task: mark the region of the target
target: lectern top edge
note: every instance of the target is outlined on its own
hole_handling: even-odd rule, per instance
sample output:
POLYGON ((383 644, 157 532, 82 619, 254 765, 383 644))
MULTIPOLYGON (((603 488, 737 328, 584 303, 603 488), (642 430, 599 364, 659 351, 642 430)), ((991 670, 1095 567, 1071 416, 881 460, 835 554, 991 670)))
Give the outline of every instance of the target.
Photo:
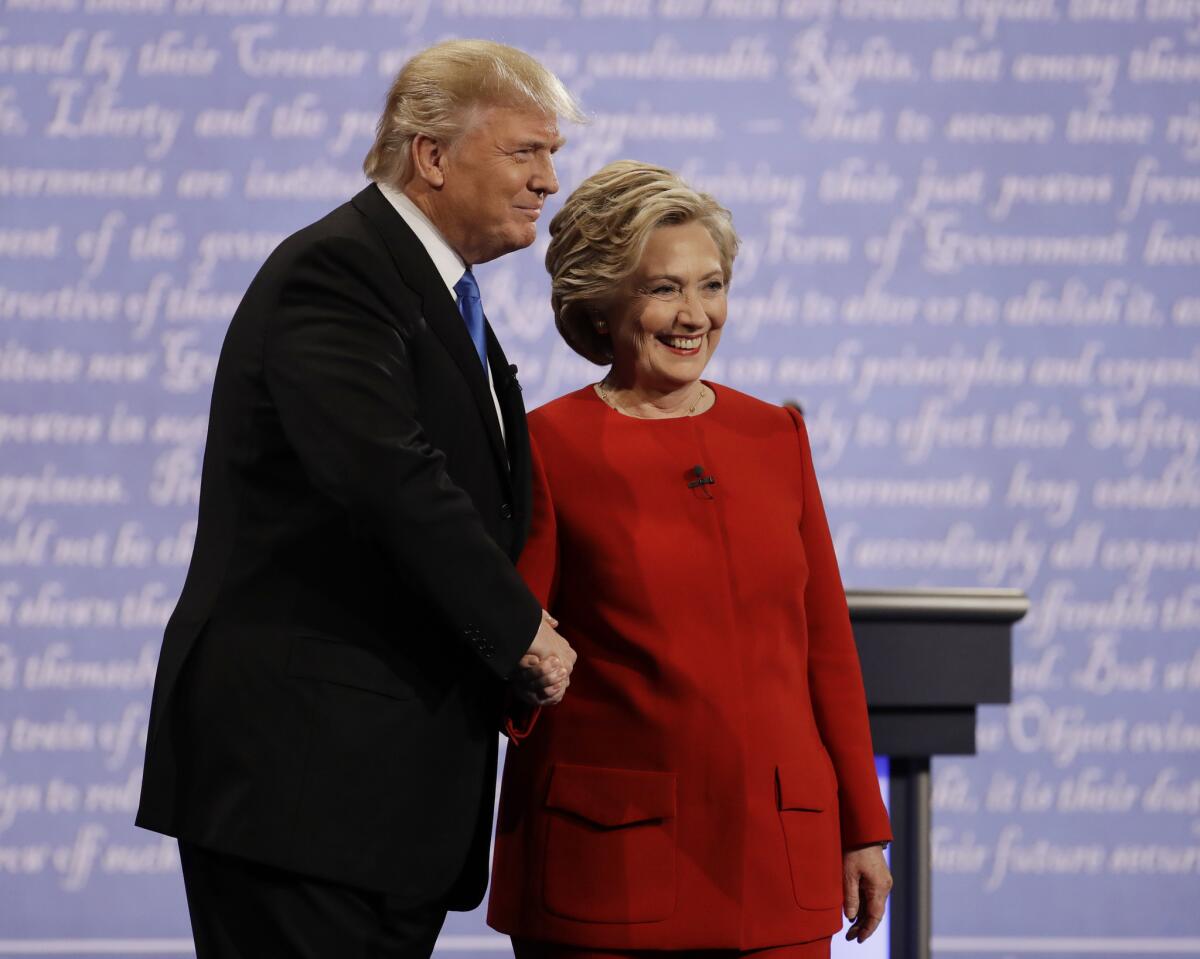
POLYGON ((851 618, 856 620, 883 619, 905 620, 922 619, 1009 623, 1018 622, 1029 610, 1029 599, 1022 590, 997 588, 914 588, 910 589, 850 589, 846 592, 851 618))

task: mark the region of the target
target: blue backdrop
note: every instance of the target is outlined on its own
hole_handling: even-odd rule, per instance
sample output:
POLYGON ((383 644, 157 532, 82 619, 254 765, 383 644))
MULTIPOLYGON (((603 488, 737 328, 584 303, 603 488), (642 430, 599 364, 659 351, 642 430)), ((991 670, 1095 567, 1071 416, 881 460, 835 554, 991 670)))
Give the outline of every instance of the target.
MULTIPOLYGON (((1016 635, 1015 703, 981 715, 978 757, 936 763, 933 850, 937 956, 1200 955, 1200 333, 1200 2, 1174 0, 445 0, 0 0, 0 955, 171 954, 186 950, 186 919, 173 844, 131 828, 155 654, 190 553, 209 388, 222 334, 244 287, 276 241, 352 195, 387 82, 411 52, 446 36, 485 36, 528 48, 561 75, 594 116, 560 154, 564 193, 607 160, 630 156, 674 167, 732 208, 742 239, 727 330, 710 376, 767 399, 803 402, 846 581, 850 586, 999 585, 1027 589, 1035 605, 1016 635)), ((549 310, 539 247, 480 270, 484 301, 535 406, 597 375, 556 340, 549 310)), ((460 954, 506 948, 473 915, 450 922, 442 949, 460 954)))

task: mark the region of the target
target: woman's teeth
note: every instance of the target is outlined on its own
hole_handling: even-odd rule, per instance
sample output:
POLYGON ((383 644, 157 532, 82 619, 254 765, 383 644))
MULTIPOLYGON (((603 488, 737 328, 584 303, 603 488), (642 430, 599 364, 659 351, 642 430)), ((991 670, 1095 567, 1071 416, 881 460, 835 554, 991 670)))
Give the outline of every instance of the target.
POLYGON ((698 348, 700 344, 700 337, 685 338, 683 337, 660 337, 661 341, 667 345, 679 350, 690 350, 698 348))

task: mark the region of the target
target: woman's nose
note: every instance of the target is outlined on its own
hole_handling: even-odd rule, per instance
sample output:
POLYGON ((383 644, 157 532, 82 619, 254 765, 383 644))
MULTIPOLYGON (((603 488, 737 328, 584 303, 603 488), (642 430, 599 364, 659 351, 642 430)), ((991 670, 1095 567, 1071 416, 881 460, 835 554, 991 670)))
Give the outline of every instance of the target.
POLYGON ((695 290, 685 289, 684 298, 677 313, 677 317, 680 321, 696 327, 704 325, 705 313, 701 299, 695 290))

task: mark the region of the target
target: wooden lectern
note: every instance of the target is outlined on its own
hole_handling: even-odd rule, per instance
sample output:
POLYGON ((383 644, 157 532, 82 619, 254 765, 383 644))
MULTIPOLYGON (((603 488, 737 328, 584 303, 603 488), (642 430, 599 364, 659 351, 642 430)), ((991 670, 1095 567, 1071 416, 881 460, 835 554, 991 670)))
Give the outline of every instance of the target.
POLYGON ((891 959, 929 959, 931 930, 930 765, 933 755, 974 755, 976 710, 980 703, 999 704, 1011 702, 1012 682, 1011 627, 1026 614, 1030 603, 1022 591, 1003 589, 912 589, 904 590, 846 590, 851 620, 861 661, 875 753, 889 757, 889 808, 895 840, 891 850, 891 867, 895 882, 889 909, 891 959))

